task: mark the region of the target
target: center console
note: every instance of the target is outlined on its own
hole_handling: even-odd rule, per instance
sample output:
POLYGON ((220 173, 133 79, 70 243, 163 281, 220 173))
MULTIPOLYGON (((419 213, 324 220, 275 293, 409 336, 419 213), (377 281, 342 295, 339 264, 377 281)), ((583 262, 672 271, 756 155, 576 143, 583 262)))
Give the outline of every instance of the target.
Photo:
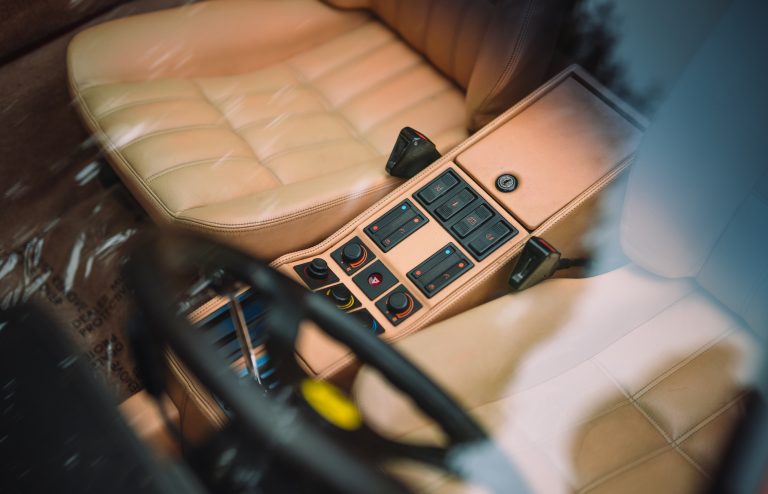
MULTIPOLYGON (((577 67, 571 67, 357 217, 319 245, 277 259, 272 266, 326 297, 337 306, 362 322, 362 327, 391 342, 431 324, 504 293, 505 281, 518 254, 531 234, 543 237, 562 250, 565 256, 581 255, 581 237, 593 219, 600 192, 627 167, 644 128, 644 120, 577 67)), ((298 344, 298 355, 309 372, 326 378, 339 372, 352 360, 347 351, 311 328, 304 328, 298 344)), ((214 300, 192 313, 192 319, 198 322, 222 307, 224 301, 214 300)))

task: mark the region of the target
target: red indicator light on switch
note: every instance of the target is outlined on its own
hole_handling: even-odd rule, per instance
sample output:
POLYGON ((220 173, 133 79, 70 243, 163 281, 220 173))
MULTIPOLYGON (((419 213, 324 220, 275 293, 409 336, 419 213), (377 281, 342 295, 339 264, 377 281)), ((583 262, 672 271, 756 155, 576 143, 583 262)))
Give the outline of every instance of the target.
POLYGON ((373 231, 377 231, 379 229, 378 225, 374 225, 372 228, 373 231))

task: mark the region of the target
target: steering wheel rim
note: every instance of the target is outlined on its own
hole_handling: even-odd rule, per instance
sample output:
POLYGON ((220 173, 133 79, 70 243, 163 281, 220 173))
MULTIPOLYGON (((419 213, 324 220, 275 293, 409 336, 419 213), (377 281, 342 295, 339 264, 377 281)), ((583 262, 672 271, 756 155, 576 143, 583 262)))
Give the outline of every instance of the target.
MULTIPOLYGON (((358 323, 321 296, 310 292, 268 265, 236 249, 196 235, 178 234, 173 237, 151 234, 142 238, 127 266, 126 273, 149 328, 158 339, 170 347, 204 386, 227 406, 244 425, 244 429, 272 443, 277 454, 306 468, 343 492, 398 492, 403 487, 387 475, 355 457, 307 420, 298 420, 292 425, 300 429, 300 445, 278 435, 272 424, 283 412, 277 402, 255 392, 246 393, 222 358, 209 349, 207 338, 193 330, 190 323, 174 311, 171 304, 173 289, 169 280, 192 266, 224 271, 236 280, 247 284, 255 294, 273 304, 284 304, 287 299, 297 317, 294 329, 287 333, 268 328, 267 351, 271 352, 270 341, 280 341, 280 347, 294 346, 299 322, 305 319, 312 321, 331 338, 348 347, 360 361, 377 369, 387 381, 413 400, 414 404, 442 429, 449 441, 446 453, 454 447, 492 443, 487 434, 457 403, 413 364, 392 347, 359 327, 358 323), (168 249, 175 241, 185 248, 177 250, 168 249), (305 453, 309 451, 324 451, 321 455, 305 453)), ((458 473, 444 466, 449 473, 458 473)), ((403 443, 391 442, 406 447, 403 443)))

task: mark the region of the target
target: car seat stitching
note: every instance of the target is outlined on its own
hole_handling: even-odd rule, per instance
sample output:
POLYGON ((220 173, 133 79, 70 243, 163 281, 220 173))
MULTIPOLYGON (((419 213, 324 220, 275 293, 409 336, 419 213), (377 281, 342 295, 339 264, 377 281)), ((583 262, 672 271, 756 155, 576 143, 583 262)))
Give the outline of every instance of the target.
POLYGON ((725 329, 723 333, 714 338, 697 349, 676 364, 665 371, 653 379, 641 389, 634 393, 632 397, 637 400, 652 390, 657 385, 663 381, 668 377, 682 368, 715 346, 715 345, 736 331, 732 323, 725 329))
POLYGON ((103 119, 115 113, 129 109, 146 105, 150 105, 160 103, 183 102, 193 102, 191 101, 202 102, 200 98, 186 97, 163 97, 159 98, 152 98, 128 103, 115 107, 109 109, 104 112, 99 114, 96 118, 103 119))
POLYGON ((388 75, 384 78, 367 87, 336 105, 334 105, 334 108, 341 110, 360 99, 366 97, 370 97, 370 93, 373 93, 381 89, 392 82, 397 80, 410 73, 415 72, 425 67, 423 60, 418 60, 413 63, 388 75))
POLYGON ((168 174, 184 168, 193 167, 205 164, 229 161, 253 161, 254 157, 226 156, 222 156, 224 157, 195 160, 177 164, 148 176, 144 179, 149 183, 156 179, 168 174))
POLYGON ((373 132, 377 128, 382 126, 391 121, 401 117, 405 113, 420 105, 427 103, 441 95, 450 91, 451 87, 442 87, 444 88, 439 88, 432 92, 424 95, 420 97, 416 100, 408 104, 406 107, 396 111, 396 112, 379 119, 371 122, 362 129, 361 130, 362 135, 366 135, 373 132))
POLYGON ((221 129, 223 130, 227 128, 225 125, 217 124, 199 124, 195 125, 179 126, 150 132, 137 137, 119 146, 113 142, 114 148, 124 150, 147 139, 169 134, 182 133, 186 131, 195 130, 221 129))
POLYGON ((534 0, 528 0, 523 18, 521 24, 521 28, 513 47, 512 51, 497 81, 478 106, 477 105, 476 113, 482 113, 487 105, 488 101, 497 95, 510 75, 514 70, 522 53, 524 42, 526 39, 528 30, 535 6, 534 0))
MULTIPOLYGON (((266 164, 290 154, 298 152, 305 152, 308 150, 315 148, 321 148, 332 145, 336 145, 343 142, 348 142, 359 143, 361 142, 351 136, 336 138, 308 144, 292 147, 293 148, 283 150, 264 158, 266 164)), ((373 159, 377 156, 382 156, 378 152, 377 155, 370 158, 373 159)))
POLYGON ((637 398, 630 393, 624 388, 607 368, 597 361, 595 361, 597 367, 623 391, 627 395, 630 402, 633 406, 658 432, 671 448, 678 452, 687 462, 705 476, 708 476, 705 470, 694 460, 681 449, 679 443, 669 434, 664 430, 660 423, 653 415, 650 410, 646 410, 637 400, 637 398))
POLYGON ((279 185, 283 184, 283 183, 279 176, 270 168, 261 163, 258 154, 250 142, 237 132, 229 118, 222 110, 219 106, 209 99, 207 94, 197 80, 192 79, 193 83, 202 96, 204 100, 221 114, 228 127, 232 132, 235 135, 250 149, 253 154, 257 166, 264 168, 270 173, 279 185))
POLYGON ((450 58, 450 68, 449 72, 452 78, 455 80, 457 79, 456 68, 458 47, 459 39, 464 31, 467 20, 470 16, 469 15, 465 15, 471 2, 466 0, 462 0, 462 5, 459 11, 459 20, 453 37, 450 58))
MULTIPOLYGON (((370 51, 367 51, 351 58, 330 66, 321 72, 311 77, 303 72, 300 66, 292 64, 308 51, 287 59, 284 63, 291 64, 301 75, 302 79, 312 82, 343 68, 349 63, 353 63, 370 55, 370 51)), ((365 29, 371 29, 372 26, 377 26, 381 28, 380 31, 384 32, 388 35, 387 39, 383 42, 370 48, 371 52, 381 49, 390 44, 394 44, 397 40, 392 32, 378 25, 378 23, 371 21, 362 27, 336 38, 336 40, 340 39, 344 36, 349 36, 353 33, 365 29)), ((330 42, 319 46, 318 48, 330 43, 330 42)))
POLYGON ((304 79, 301 73, 297 71, 295 67, 289 63, 285 63, 289 68, 293 70, 297 77, 319 96, 330 113, 338 116, 342 121, 346 123, 348 129, 352 135, 354 137, 366 145, 378 156, 379 152, 374 145, 363 136, 359 130, 347 116, 332 105, 330 101, 327 97, 321 90, 304 79))

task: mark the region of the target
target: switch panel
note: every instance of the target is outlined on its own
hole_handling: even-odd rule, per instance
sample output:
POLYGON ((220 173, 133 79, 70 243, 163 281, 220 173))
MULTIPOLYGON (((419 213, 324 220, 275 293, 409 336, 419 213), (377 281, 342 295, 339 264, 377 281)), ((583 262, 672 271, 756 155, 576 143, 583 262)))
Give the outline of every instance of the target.
POLYGON ((365 309, 362 309, 349 314, 356 319, 368 330, 372 332, 376 335, 382 335, 385 331, 381 324, 377 322, 375 318, 371 315, 369 311, 365 309))
POLYGON ((365 228, 365 232, 379 247, 383 252, 387 252, 414 232, 428 222, 428 218, 417 208, 413 204, 410 200, 405 200, 387 213, 365 228))
POLYGON ((351 276, 370 262, 376 259, 376 255, 371 251, 359 237, 354 237, 353 239, 331 253, 331 256, 339 266, 347 275, 351 276))
POLYGON ((309 289, 313 290, 339 281, 338 277, 331 271, 326 261, 321 258, 316 258, 309 262, 297 265, 293 268, 309 289))
POLYGON ((370 300, 373 300, 398 283, 397 278, 385 267, 381 261, 377 261, 353 277, 354 282, 370 300))
POLYGON ((348 288, 342 283, 340 283, 320 290, 338 309, 349 312, 361 306, 360 302, 348 288))
POLYGON ((438 221, 459 244, 468 250, 474 259, 480 262, 519 232, 508 222, 465 181, 453 170, 449 169, 414 194, 414 198, 438 221))
POLYGON ((392 324, 396 326, 416 312, 422 307, 416 298, 401 284, 395 289, 376 303, 377 307, 392 324))
POLYGON ((464 273, 473 267, 473 263, 460 251, 456 248, 454 244, 450 243, 430 257, 407 274, 408 277, 429 299, 434 295, 454 281, 464 273))

